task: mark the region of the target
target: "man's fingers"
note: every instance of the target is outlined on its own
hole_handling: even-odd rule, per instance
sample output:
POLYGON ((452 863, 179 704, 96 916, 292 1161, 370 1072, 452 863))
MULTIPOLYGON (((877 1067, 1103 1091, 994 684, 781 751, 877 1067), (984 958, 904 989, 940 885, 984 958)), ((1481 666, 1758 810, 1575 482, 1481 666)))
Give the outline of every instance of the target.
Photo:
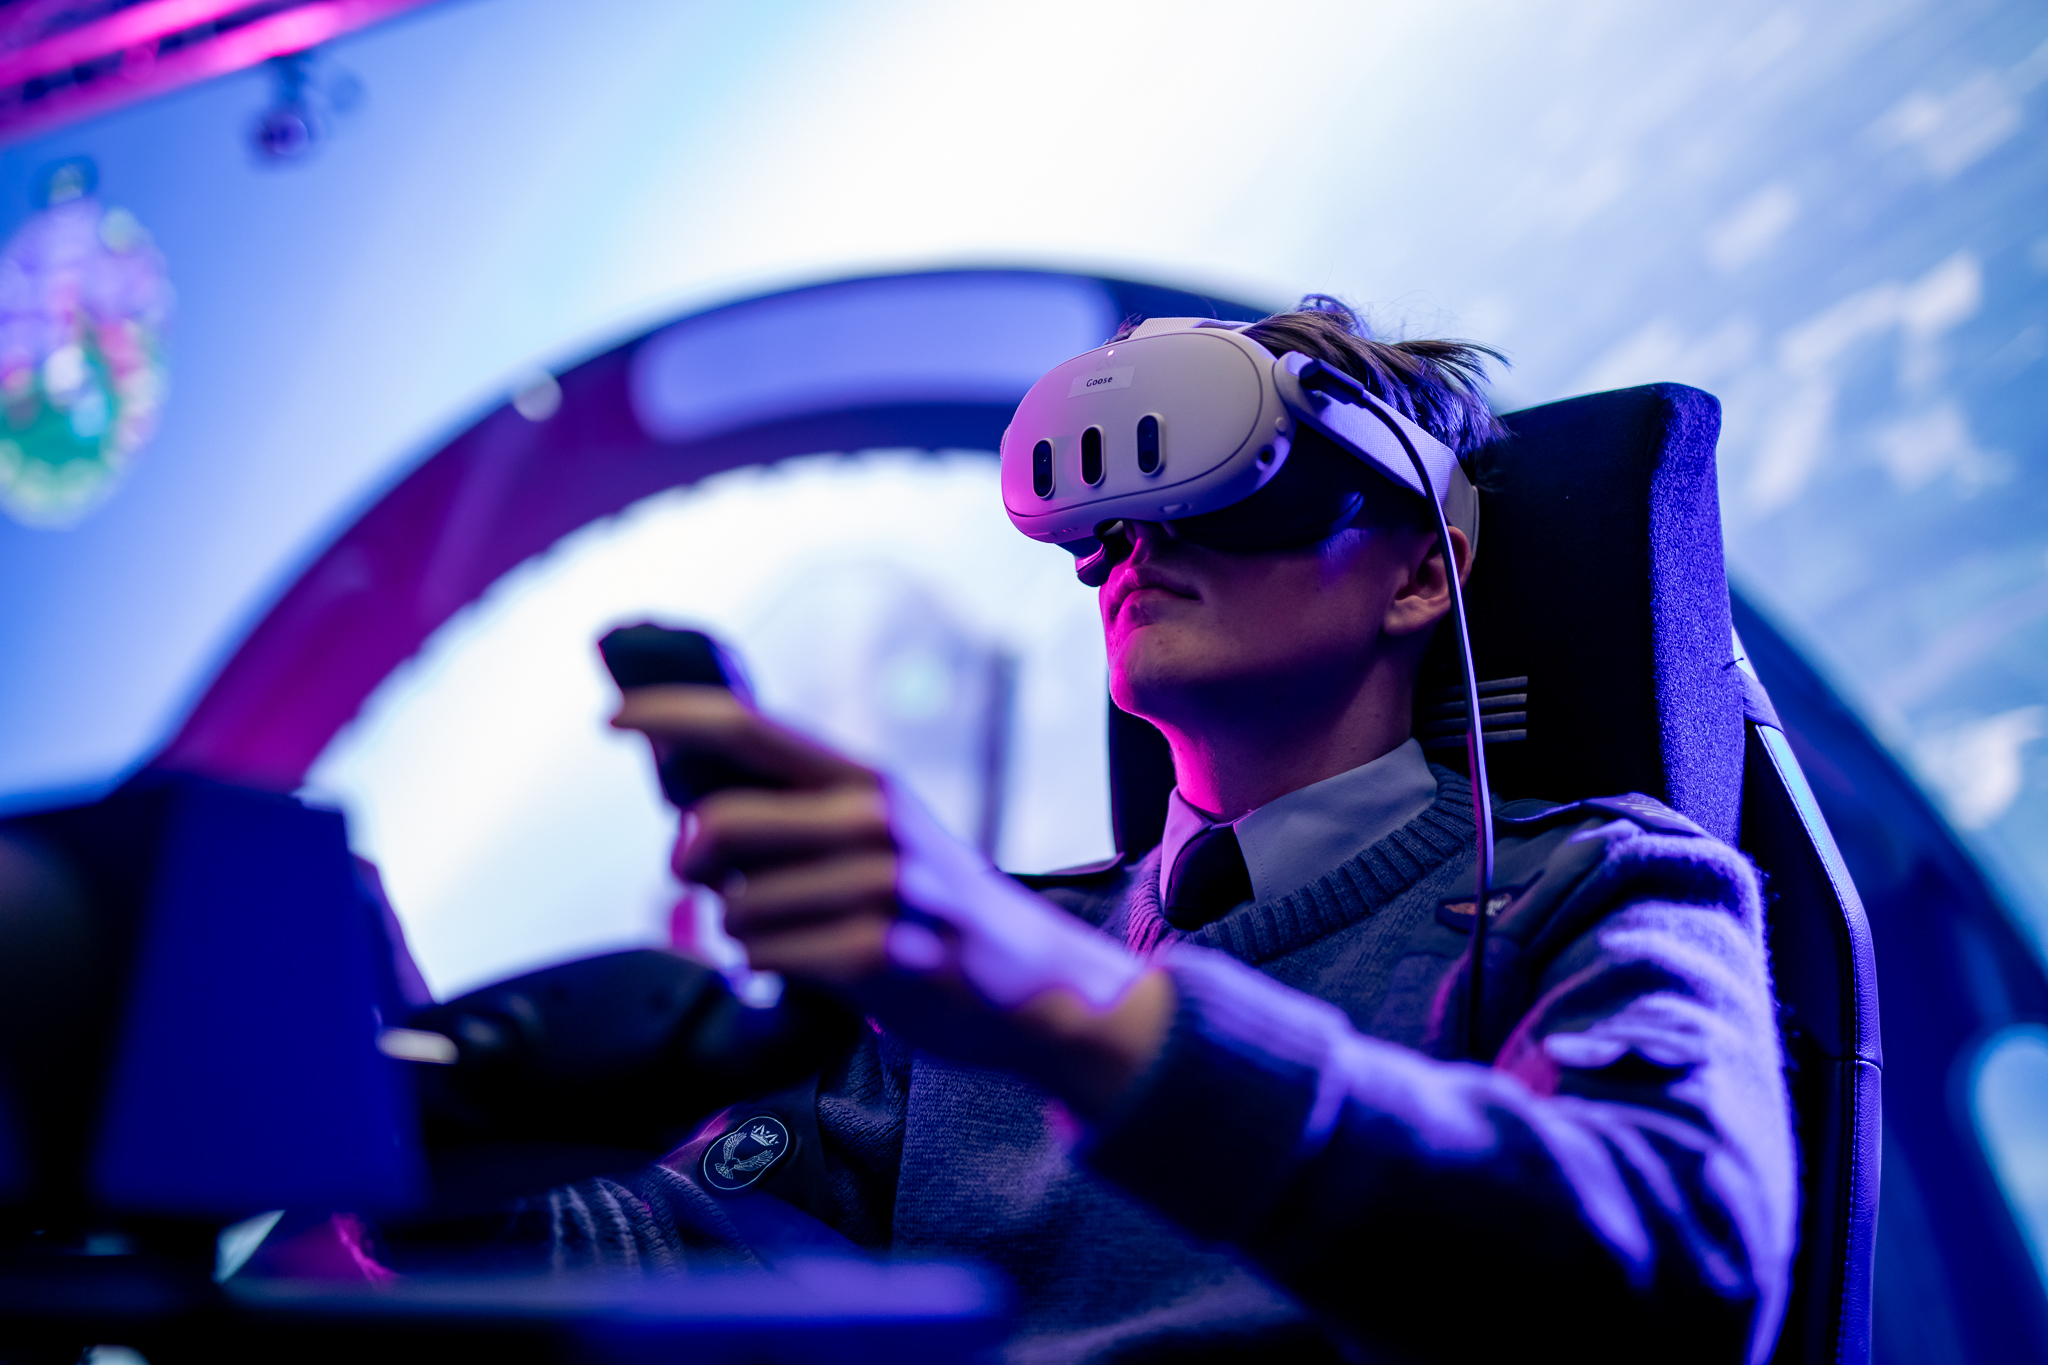
POLYGON ((879 914, 867 914, 821 924, 813 923, 756 936, 745 943, 750 966, 759 971, 770 971, 851 989, 862 985, 889 966, 885 943, 891 920, 879 914))
POLYGON ((851 853, 771 868, 726 883, 726 932, 749 946, 754 938, 780 933, 794 926, 862 916, 890 919, 895 918, 897 861, 893 851, 880 850, 851 853))
POLYGON ((678 842, 673 867, 682 880, 717 886, 730 871, 751 872, 766 864, 807 861, 833 852, 892 847, 885 800, 878 787, 849 785, 818 791, 763 791, 740 788, 713 793, 692 806, 684 838, 678 842))
POLYGON ((614 727, 646 733, 659 744, 714 754, 762 778, 765 785, 812 788, 875 780, 868 770, 752 711, 728 689, 709 685, 667 684, 627 689, 623 694, 620 708, 610 722, 614 727))

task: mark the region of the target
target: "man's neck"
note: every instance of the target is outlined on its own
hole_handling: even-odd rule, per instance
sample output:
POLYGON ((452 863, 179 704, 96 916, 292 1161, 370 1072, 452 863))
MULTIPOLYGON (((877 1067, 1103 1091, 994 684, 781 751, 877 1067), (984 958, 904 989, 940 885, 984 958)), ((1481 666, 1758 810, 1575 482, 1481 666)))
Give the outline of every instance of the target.
POLYGON ((1227 698, 1182 717, 1155 720, 1172 747, 1178 788, 1185 801, 1223 820, 1233 820, 1283 795, 1370 762, 1406 742, 1412 730, 1412 694, 1405 678, 1380 674, 1346 698, 1321 698, 1297 695, 1227 698))

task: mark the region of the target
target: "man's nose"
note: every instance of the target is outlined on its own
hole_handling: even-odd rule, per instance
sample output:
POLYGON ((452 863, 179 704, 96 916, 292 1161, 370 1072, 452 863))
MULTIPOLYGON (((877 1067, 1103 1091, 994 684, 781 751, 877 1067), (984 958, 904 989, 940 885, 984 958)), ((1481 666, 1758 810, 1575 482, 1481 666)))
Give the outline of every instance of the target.
POLYGON ((1137 560, 1154 558, 1167 551, 1178 542, 1166 523, 1155 521, 1126 521, 1126 534, 1132 546, 1130 559, 1137 560))

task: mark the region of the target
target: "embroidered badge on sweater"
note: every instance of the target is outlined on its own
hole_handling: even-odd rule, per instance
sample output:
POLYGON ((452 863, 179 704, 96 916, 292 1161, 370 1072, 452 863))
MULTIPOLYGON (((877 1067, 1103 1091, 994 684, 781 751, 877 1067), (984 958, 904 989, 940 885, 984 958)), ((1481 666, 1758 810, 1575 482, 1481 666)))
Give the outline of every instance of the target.
POLYGON ((700 1165, 703 1183, 718 1192, 735 1193, 757 1183, 786 1156, 792 1144, 789 1131, 782 1121, 772 1115, 760 1114, 747 1119, 711 1144, 704 1152, 700 1165))
MULTIPOLYGON (((1437 914, 1440 922, 1462 932, 1469 932, 1472 924, 1474 897, 1469 895, 1461 899, 1453 899, 1440 902, 1437 914)), ((1491 888, 1488 902, 1488 922, 1496 919, 1524 892, 1535 883, 1534 879, 1519 886, 1491 888)))

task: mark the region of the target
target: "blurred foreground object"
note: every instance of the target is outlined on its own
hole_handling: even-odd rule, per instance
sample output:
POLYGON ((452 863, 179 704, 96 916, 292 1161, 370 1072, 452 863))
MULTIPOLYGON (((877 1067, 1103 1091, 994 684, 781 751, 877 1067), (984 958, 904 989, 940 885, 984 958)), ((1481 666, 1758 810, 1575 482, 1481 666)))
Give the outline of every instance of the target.
POLYGON ((397 1065, 376 1050, 381 998, 374 910, 358 880, 340 816, 276 796, 196 779, 147 775, 100 803, 23 817, 0 827, 13 872, 0 911, 0 959, 27 990, 10 992, 0 1053, 8 1071, 21 1162, 8 1184, 47 1218, 79 1218, 87 1208, 132 1214, 234 1218, 281 1205, 399 1208, 419 1198, 421 1173, 411 1101, 397 1065), (62 1004, 41 1018, 25 1017, 38 997, 62 1004))
POLYGON ((533 1278, 438 1278, 377 1286, 269 1280, 247 1286, 216 1269, 221 1228, 272 1208, 434 1218, 652 1160, 711 1110, 815 1069, 858 1023, 834 1004, 795 993, 776 1011, 746 1009, 713 971, 661 952, 627 952, 546 969, 416 1013, 405 1001, 381 905, 349 853, 341 817, 285 797, 186 776, 148 772, 102 801, 0 822, 0 1346, 35 1345, 68 1359, 96 1340, 235 1359, 321 1342, 434 1354, 453 1344, 519 1347, 507 1359, 632 1359, 688 1341, 693 1358, 808 1358, 831 1331, 875 1331, 877 1342, 947 1356, 997 1339, 1000 1293, 968 1272, 831 1263, 720 1289, 533 1278))

